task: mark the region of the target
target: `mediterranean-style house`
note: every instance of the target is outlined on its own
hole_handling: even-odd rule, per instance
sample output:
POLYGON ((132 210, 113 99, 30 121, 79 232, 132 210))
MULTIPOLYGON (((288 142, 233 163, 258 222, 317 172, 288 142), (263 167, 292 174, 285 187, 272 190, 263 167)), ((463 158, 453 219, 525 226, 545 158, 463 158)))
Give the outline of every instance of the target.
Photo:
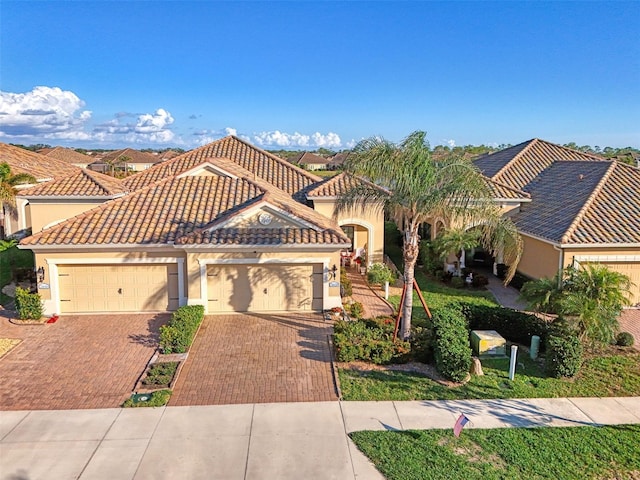
POLYGON ((20 198, 29 204, 33 235, 22 240, 20 247, 34 251, 36 268, 40 269, 39 289, 47 313, 129 312, 174 310, 185 304, 203 304, 208 313, 324 310, 341 305, 339 274, 342 253, 352 249, 366 250, 369 263, 383 259, 383 212, 377 208, 352 209, 334 218, 334 205, 339 195, 357 181, 343 175, 324 180, 232 135, 166 161, 121 181, 86 169, 20 192, 20 198))
POLYGON ((553 277, 557 271, 570 265, 577 266, 586 262, 598 262, 629 276, 633 284, 631 301, 635 304, 640 302, 640 169, 617 161, 606 160, 597 156, 573 150, 538 139, 534 139, 498 152, 481 157, 474 162, 484 175, 494 181, 530 195, 530 200, 506 211, 515 223, 524 241, 524 252, 517 269, 530 278, 553 277))
POLYGON ((152 153, 143 152, 129 148, 119 150, 110 152, 99 159, 89 164, 88 168, 98 172, 105 173, 111 171, 121 171, 138 172, 146 170, 154 165, 163 161, 163 159, 152 153))
POLYGON ((37 153, 66 162, 80 168, 87 168, 89 164, 93 163, 94 159, 88 155, 80 153, 70 148, 66 148, 57 146, 59 147, 40 149, 37 153))
MULTIPOLYGON (((0 162, 7 151, 23 159, 22 166, 30 166, 40 183, 19 192, 18 200, 33 235, 22 240, 20 248, 34 250, 36 266, 41 272, 39 290, 48 313, 168 311, 186 304, 203 304, 208 313, 320 310, 340 305, 339 268, 346 256, 364 253, 368 264, 383 258, 384 218, 378 204, 333 214, 338 197, 359 181, 343 173, 325 180, 231 135, 161 163, 122 180, 74 167, 45 179, 36 161, 44 157, 21 149, 0 145, 0 162)), ((524 251, 518 270, 531 278, 551 277, 561 268, 586 262, 601 262, 630 276, 635 285, 632 302, 640 302, 640 169, 535 139, 476 160, 503 212, 514 220, 524 240, 524 251)), ((433 219, 432 236, 446 226, 444 219, 433 219)), ((494 262, 501 263, 499 251, 494 262)))
POLYGON ((330 160, 317 155, 310 152, 302 152, 289 160, 293 163, 299 165, 307 170, 326 170, 330 160))

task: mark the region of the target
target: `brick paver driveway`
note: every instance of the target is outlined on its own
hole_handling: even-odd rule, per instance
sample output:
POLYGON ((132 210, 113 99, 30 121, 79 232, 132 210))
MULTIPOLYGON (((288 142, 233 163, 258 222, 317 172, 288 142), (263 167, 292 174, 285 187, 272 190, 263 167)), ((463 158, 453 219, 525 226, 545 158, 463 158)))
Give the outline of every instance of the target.
POLYGON ((30 326, 11 324, 7 318, 0 318, 0 337, 23 339, 21 343, 0 360, 0 410, 105 408, 118 406, 130 395, 138 378, 157 347, 159 327, 169 319, 169 315, 103 315, 63 316, 54 324, 30 326))
POLYGON ((327 336, 332 332, 332 324, 324 321, 320 313, 273 315, 241 314, 206 316, 174 389, 169 405, 199 405, 282 402, 321 401, 338 400, 333 377, 327 336))
POLYGON ((636 308, 634 309, 628 309, 624 310, 620 316, 619 320, 620 324, 620 331, 625 331, 629 332, 634 336, 635 340, 634 347, 638 350, 640 350, 640 308, 636 308))

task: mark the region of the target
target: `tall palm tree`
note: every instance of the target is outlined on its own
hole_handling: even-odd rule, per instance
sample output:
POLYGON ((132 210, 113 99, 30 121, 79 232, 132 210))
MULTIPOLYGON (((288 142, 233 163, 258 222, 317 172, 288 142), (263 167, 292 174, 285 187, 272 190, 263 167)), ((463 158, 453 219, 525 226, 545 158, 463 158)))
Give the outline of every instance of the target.
POLYGON ((16 207, 16 197, 17 193, 16 186, 22 184, 36 183, 36 179, 32 175, 25 173, 12 174, 10 166, 5 162, 0 163, 0 226, 4 226, 4 215, 7 213, 13 216, 15 216, 17 212, 16 207))
MULTIPOLYGON (((343 194, 338 200, 335 214, 363 206, 384 208, 403 235, 404 284, 412 291, 416 261, 419 255, 420 227, 438 216, 458 225, 477 225, 481 232, 480 241, 487 250, 496 251, 499 245, 505 245, 505 262, 511 265, 508 277, 513 276, 522 249, 521 242, 514 225, 507 219, 502 218, 492 199, 486 180, 470 162, 455 156, 450 156, 434 159, 424 131, 415 131, 398 144, 376 137, 363 140, 357 144, 345 162, 344 170, 348 173, 368 180, 384 189, 371 188, 364 183, 343 194)), ((413 295, 408 293, 402 306, 402 320, 401 337, 407 339, 411 333, 411 323, 413 295)))

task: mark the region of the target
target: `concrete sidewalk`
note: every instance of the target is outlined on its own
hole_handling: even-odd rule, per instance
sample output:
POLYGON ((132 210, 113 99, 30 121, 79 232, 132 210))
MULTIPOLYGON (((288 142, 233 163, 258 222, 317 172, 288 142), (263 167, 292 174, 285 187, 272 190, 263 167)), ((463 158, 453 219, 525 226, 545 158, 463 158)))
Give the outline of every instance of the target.
POLYGON ((620 424, 640 423, 640 397, 602 398, 388 402, 333 402, 266 404, 60 411, 13 411, 0 413, 0 479, 145 479, 149 478, 254 480, 259 479, 379 479, 383 478, 350 441, 347 433, 360 430, 452 428, 458 415, 464 412, 471 421, 466 428, 483 428, 620 424))

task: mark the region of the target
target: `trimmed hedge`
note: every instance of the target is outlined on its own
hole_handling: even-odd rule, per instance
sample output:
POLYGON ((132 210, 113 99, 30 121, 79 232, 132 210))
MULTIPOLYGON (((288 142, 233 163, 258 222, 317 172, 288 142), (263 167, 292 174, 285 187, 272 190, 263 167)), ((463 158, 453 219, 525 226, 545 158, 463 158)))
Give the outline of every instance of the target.
POLYGON ((451 306, 435 310, 432 317, 434 338, 433 343, 434 355, 438 372, 447 379, 458 382, 465 380, 470 368, 472 351, 470 345, 466 319, 460 307, 451 306))
POLYGON ((541 339, 541 345, 543 345, 548 335, 549 327, 548 323, 534 315, 498 306, 494 307, 467 303, 462 303, 461 306, 463 312, 468 321, 470 330, 495 330, 508 340, 512 342, 524 345, 530 345, 532 335, 538 335, 541 339))
POLYGON ((160 348, 164 354, 179 353, 183 353, 187 351, 193 341, 195 335, 204 317, 204 306, 200 305, 182 306, 174 312, 168 324, 160 327, 160 348))
POLYGON ((27 290, 17 286, 16 291, 15 303, 19 319, 24 320, 39 320, 43 315, 43 304, 40 295, 36 293, 31 293, 27 290))
POLYGON ((545 364, 546 370, 549 375, 556 378, 565 377, 572 377, 577 374, 582 364, 583 347, 578 338, 574 336, 565 336, 563 337, 552 335, 547 338, 547 348, 545 364))
POLYGON ((377 364, 389 363, 393 359, 409 353, 409 343, 398 340, 393 342, 394 321, 389 318, 367 319, 347 321, 341 320, 334 323, 334 344, 336 351, 336 357, 339 362, 349 362, 358 360, 367 361, 377 364))

